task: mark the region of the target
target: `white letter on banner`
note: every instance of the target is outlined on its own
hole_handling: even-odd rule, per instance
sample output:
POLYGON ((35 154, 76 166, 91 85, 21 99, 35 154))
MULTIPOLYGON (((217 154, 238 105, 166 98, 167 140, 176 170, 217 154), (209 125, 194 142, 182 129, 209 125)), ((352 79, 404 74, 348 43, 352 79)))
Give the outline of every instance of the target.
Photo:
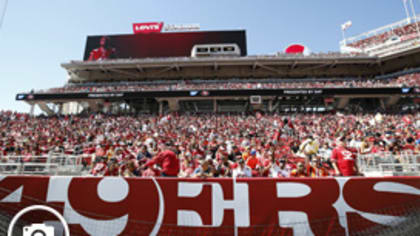
POLYGON ((221 226, 223 221, 224 213, 224 209, 233 209, 234 213, 234 221, 236 226, 243 227, 249 227, 250 225, 249 203, 249 199, 248 184, 244 183, 234 183, 234 189, 233 200, 224 200, 224 196, 223 191, 220 185, 221 184, 213 183, 212 192, 212 218, 213 226, 221 226))
MULTIPOLYGON (((279 226, 286 228, 293 228, 293 235, 314 235, 310 227, 308 218, 307 214, 303 212, 291 211, 278 211, 279 222, 279 226)), ((288 198, 295 197, 293 198, 303 197, 311 193, 311 188, 305 184, 301 183, 276 183, 277 191, 277 198, 288 198)))
MULTIPOLYGON (((197 212, 190 210, 178 210, 177 213, 177 225, 180 226, 195 226, 199 227, 204 225, 203 224, 200 216, 197 212)), ((193 198, 198 196, 201 192, 203 188, 203 184, 201 183, 200 183, 179 182, 178 185, 178 197, 186 197, 193 198)))
MULTIPOLYGON (((243 227, 249 227, 250 223, 249 208, 249 200, 248 185, 245 183, 235 183, 234 192, 234 200, 224 200, 223 188, 217 183, 207 183, 212 185, 212 226, 215 227, 221 226, 224 216, 224 209, 233 209, 234 213, 234 221, 236 226, 243 227)), ((203 227, 201 216, 197 212, 190 210, 178 210, 177 215, 177 224, 180 226, 192 226, 203 227)), ((201 193, 204 184, 202 183, 178 182, 178 197, 196 197, 201 193)))
MULTIPOLYGON (((80 224, 85 231, 91 235, 114 236, 119 235, 125 228, 128 222, 128 214, 121 217, 109 220, 101 220, 93 219, 80 215, 77 211, 73 209, 68 199, 68 188, 73 177, 50 177, 49 185, 48 187, 47 202, 64 202, 64 211, 63 215, 68 224, 80 224), (112 228, 107 226, 112 225, 112 228)), ((98 194, 104 201, 113 202, 125 198, 128 193, 127 190, 128 185, 123 178, 108 177, 110 178, 103 178, 98 185, 98 194), (114 192, 112 195, 108 196, 104 199, 102 197, 110 192, 114 192)))

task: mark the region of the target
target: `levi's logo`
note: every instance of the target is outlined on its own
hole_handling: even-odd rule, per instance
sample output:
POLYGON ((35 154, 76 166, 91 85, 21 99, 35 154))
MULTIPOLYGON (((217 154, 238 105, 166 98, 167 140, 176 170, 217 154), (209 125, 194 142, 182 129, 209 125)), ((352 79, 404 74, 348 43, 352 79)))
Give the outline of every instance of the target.
POLYGON ((160 32, 163 26, 163 22, 153 22, 149 23, 137 23, 133 24, 133 30, 135 34, 142 33, 156 33, 160 32))
POLYGON ((141 26, 136 26, 136 30, 149 30, 149 29, 153 30, 157 30, 159 29, 159 25, 139 25, 141 26))

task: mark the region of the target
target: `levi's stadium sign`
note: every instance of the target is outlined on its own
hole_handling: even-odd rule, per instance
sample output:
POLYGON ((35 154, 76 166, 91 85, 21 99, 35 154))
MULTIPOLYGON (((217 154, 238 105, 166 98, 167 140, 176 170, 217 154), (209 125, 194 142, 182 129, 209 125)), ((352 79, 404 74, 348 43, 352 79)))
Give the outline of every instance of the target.
POLYGON ((169 25, 165 25, 164 30, 167 31, 189 31, 200 30, 200 24, 167 24, 169 25))
POLYGON ((133 26, 133 30, 134 34, 141 34, 156 33, 160 33, 163 27, 164 22, 151 22, 147 23, 134 23, 133 26))
POLYGON ((163 30, 167 32, 180 31, 193 31, 200 30, 200 24, 195 23, 191 24, 168 24, 164 26, 164 22, 150 22, 146 23, 133 23, 133 30, 134 34, 144 34, 155 33, 159 33, 163 30))

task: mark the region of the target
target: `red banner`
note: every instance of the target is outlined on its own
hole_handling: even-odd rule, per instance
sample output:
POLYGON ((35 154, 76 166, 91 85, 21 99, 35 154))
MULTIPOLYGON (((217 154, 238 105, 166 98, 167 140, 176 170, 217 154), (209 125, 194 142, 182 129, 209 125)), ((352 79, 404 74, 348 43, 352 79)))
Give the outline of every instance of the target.
POLYGON ((134 34, 143 34, 154 33, 160 33, 163 27, 163 22, 150 22, 148 23, 134 23, 133 26, 133 30, 134 34))
MULTIPOLYGON (((70 226, 71 235, 231 235, 352 235, 367 231, 373 232, 391 228, 408 220, 408 216, 420 209, 420 177, 363 178, 279 179, 262 178, 244 179, 214 179, 130 178, 34 177, 0 177, 0 212, 14 214, 25 207, 36 204, 42 204, 52 207, 62 214, 70 226)), ((26 222, 31 221, 28 215, 26 222)))

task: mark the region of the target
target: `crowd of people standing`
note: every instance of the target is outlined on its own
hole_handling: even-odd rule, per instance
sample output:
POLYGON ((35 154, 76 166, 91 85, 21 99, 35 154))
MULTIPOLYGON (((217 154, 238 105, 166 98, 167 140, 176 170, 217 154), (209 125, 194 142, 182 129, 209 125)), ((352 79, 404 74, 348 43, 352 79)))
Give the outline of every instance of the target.
POLYGON ((171 114, 163 116, 150 115, 134 116, 95 114, 87 116, 33 117, 27 114, 0 112, 0 147, 1 161, 6 162, 9 156, 22 156, 24 161, 32 161, 38 156, 54 154, 83 156, 84 164, 90 175, 97 176, 145 176, 212 177, 315 177, 338 175, 362 175, 356 166, 358 156, 370 153, 390 152, 394 154, 396 161, 404 161, 399 159, 402 152, 420 153, 420 113, 404 114, 342 114, 338 113, 281 115, 277 114, 211 114, 205 115, 171 114))

